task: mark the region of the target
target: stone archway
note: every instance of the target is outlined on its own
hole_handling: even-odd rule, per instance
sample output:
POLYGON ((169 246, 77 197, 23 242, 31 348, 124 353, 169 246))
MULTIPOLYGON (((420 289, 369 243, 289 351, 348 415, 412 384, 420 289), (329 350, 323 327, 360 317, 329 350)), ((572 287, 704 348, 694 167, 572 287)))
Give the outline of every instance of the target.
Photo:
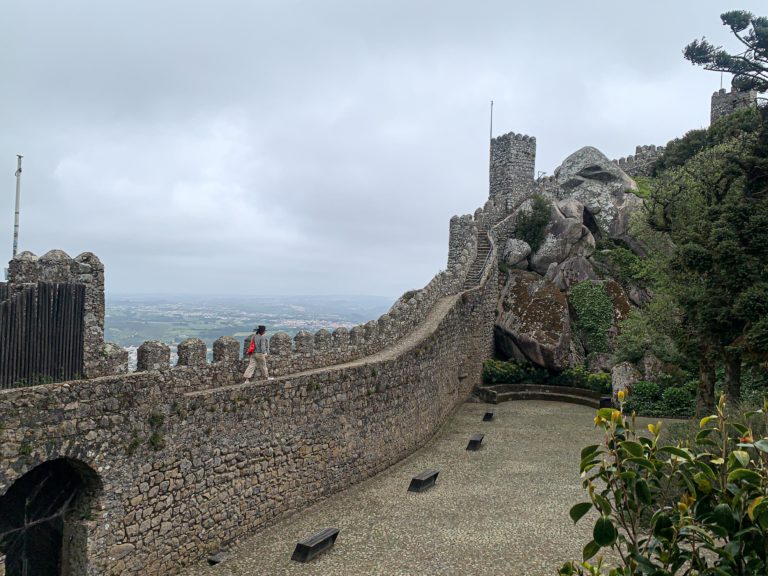
POLYGON ((84 463, 69 459, 55 459, 39 465, 15 481, 0 499, 0 553, 5 555, 6 576, 85 576, 87 564, 87 530, 85 522, 90 518, 93 508, 101 492, 101 483, 96 473, 84 463))

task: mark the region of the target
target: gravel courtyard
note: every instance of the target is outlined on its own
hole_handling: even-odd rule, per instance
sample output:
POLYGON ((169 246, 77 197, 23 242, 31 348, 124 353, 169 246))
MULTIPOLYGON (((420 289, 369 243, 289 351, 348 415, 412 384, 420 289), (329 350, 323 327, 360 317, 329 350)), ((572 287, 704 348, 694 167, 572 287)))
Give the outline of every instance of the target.
POLYGON ((329 498, 232 547, 230 559, 212 567, 203 562, 185 571, 186 576, 250 576, 295 575, 316 576, 387 575, 535 576, 555 574, 565 560, 581 558, 581 549, 591 538, 591 521, 586 517, 575 527, 567 514, 571 506, 587 497, 581 488, 578 468, 580 448, 600 441, 602 436, 593 426, 594 410, 583 406, 542 401, 519 401, 495 405, 466 403, 427 446, 379 475, 329 498), (341 529, 334 548, 306 564, 289 560, 297 541, 327 526, 341 529), (421 494, 406 492, 411 477, 428 468, 440 469, 437 486, 421 494), (475 432, 485 433, 482 449, 474 453, 465 449, 469 438, 475 432), (485 410, 495 411, 493 422, 481 422, 485 410))

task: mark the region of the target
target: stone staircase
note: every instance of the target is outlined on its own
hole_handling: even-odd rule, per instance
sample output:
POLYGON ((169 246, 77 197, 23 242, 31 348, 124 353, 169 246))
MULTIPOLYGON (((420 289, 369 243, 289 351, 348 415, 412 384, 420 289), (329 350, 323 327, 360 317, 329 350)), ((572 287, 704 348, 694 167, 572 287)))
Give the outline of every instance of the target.
POLYGON ((525 384, 497 384, 478 387, 477 392, 485 402, 496 404, 507 401, 522 400, 544 400, 564 402, 585 405, 593 408, 610 407, 610 396, 606 397, 595 391, 578 388, 560 386, 525 384))
POLYGON ((486 232, 478 232, 477 254, 467 274, 463 288, 465 290, 479 286, 486 268, 490 260, 491 252, 491 242, 486 232))

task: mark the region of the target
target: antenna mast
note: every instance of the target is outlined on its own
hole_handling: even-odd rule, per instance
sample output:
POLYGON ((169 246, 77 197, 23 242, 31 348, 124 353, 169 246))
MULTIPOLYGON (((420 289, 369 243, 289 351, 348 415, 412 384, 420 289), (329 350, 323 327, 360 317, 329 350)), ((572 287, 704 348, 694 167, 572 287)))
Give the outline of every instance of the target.
POLYGON ((15 215, 14 224, 13 247, 12 259, 16 257, 18 246, 19 217, 20 207, 20 186, 22 170, 22 155, 17 155, 17 169, 15 173, 16 179, 15 215))
POLYGON ((494 138, 493 137, 493 104, 494 104, 493 100, 491 100, 490 105, 490 139, 494 138))

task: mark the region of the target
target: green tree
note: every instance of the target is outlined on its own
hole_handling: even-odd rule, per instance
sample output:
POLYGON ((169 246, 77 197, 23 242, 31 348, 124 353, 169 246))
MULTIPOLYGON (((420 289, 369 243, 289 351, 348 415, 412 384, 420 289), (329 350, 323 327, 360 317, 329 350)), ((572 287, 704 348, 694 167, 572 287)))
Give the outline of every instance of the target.
POLYGON ((721 14, 722 23, 727 26, 745 49, 742 53, 731 54, 718 46, 714 46, 705 39, 695 40, 684 48, 684 57, 695 65, 702 65, 706 70, 725 72, 733 74, 732 86, 739 90, 755 90, 759 92, 768 91, 768 17, 756 17, 748 11, 736 10, 721 14))
POLYGON ((743 131, 722 143, 705 148, 682 165, 666 170, 657 179, 646 202, 649 226, 668 235, 674 244, 670 254, 659 260, 663 289, 673 297, 680 311, 683 332, 680 345, 699 357, 700 387, 697 397, 697 410, 701 413, 711 411, 714 400, 715 367, 720 363, 725 364, 727 396, 738 400, 742 359, 764 357, 766 348, 761 347, 768 337, 768 303, 765 298, 768 290, 768 193, 754 184, 759 181, 765 152, 768 148, 768 122, 763 111, 756 131, 743 131))

